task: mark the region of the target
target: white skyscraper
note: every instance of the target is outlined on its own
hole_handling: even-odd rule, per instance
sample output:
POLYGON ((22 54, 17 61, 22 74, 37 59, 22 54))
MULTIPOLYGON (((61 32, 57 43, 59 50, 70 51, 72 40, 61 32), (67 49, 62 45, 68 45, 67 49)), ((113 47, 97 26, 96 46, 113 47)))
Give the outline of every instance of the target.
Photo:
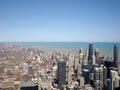
POLYGON ((111 70, 110 73, 110 90, 115 90, 115 89, 120 87, 119 84, 120 80, 120 76, 119 76, 117 71, 111 70))
POLYGON ((95 55, 92 55, 92 65, 96 64, 95 63, 95 55))
POLYGON ((94 86, 95 90, 102 90, 103 84, 103 68, 101 67, 96 67, 94 70, 94 86))

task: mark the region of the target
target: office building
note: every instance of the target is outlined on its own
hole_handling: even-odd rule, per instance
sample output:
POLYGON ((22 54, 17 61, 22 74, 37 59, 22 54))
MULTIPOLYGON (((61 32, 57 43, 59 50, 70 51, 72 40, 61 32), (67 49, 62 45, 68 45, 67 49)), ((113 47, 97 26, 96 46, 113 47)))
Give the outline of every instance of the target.
POLYGON ((92 59, 91 62, 92 60, 92 65, 95 65, 96 63, 95 59, 95 55, 92 55, 92 59))
POLYGON ((94 70, 94 86, 95 90, 104 90, 102 89, 103 87, 103 68, 101 67, 96 67, 94 70))
POLYGON ((114 52, 113 60, 115 65, 113 66, 117 68, 118 68, 118 45, 116 43, 114 46, 114 50, 113 54, 114 52))
POLYGON ((84 78, 84 84, 86 85, 90 83, 90 71, 86 69, 83 69, 82 71, 82 75, 84 78))
POLYGON ((111 70, 110 73, 110 90, 120 90, 120 76, 119 76, 117 71, 111 70))
POLYGON ((88 64, 88 50, 86 48, 83 61, 83 64, 88 64))
POLYGON ((84 86, 84 77, 81 76, 79 79, 80 81, 79 82, 79 86, 84 86))
POLYGON ((93 52, 93 44, 89 44, 89 52, 88 61, 90 65, 91 63, 93 52))
POLYGON ((106 90, 107 86, 107 69, 104 65, 103 68, 103 84, 104 90, 106 90))
POLYGON ((58 61, 58 75, 57 73, 58 77, 58 87, 60 88, 64 85, 66 85, 66 64, 65 60, 61 59, 58 61))
POLYGON ((75 58, 73 54, 69 54, 68 58, 68 62, 69 68, 74 68, 74 62, 75 58))
POLYGON ((110 78, 110 69, 111 71, 110 67, 114 67, 113 61, 109 60, 105 60, 107 61, 104 61, 104 65, 107 69, 107 78, 110 78))
POLYGON ((97 47, 95 50, 95 57, 96 63, 99 63, 99 49, 97 47))

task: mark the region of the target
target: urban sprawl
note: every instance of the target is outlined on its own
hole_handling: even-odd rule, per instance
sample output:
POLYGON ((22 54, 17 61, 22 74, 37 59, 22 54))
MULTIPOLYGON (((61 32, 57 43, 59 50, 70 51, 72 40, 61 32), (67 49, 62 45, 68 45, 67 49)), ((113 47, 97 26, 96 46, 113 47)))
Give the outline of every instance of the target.
POLYGON ((61 53, 56 51, 54 52, 46 52, 42 50, 32 48, 28 48, 23 46, 18 45, 6 44, 0 44, 0 90, 120 90, 120 75, 118 50, 118 46, 116 43, 113 47, 113 56, 110 57, 106 56, 99 56, 100 52, 99 48, 94 48, 94 44, 90 43, 87 51, 82 49, 79 50, 78 54, 77 54, 70 52, 66 54, 61 53))

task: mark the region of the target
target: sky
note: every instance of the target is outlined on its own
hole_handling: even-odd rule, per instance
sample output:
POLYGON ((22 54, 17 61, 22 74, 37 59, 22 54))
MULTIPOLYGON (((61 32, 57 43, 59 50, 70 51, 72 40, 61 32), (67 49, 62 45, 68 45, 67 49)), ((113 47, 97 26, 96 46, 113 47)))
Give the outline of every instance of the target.
POLYGON ((25 41, 30 42, 34 41, 45 42, 74 42, 103 42, 120 42, 120 0, 0 0, 0 42, 14 42, 18 41, 22 42, 25 41))

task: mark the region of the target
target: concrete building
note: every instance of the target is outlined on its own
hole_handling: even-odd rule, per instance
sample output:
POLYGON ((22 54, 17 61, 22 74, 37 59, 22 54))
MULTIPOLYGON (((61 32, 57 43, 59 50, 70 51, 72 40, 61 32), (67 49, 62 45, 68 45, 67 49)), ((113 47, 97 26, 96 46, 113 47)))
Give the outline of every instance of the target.
POLYGON ((74 62, 75 58, 73 54, 69 54, 68 58, 69 68, 73 68, 74 66, 74 62))
POLYGON ((95 55, 92 55, 92 59, 91 62, 92 60, 92 65, 95 65, 96 63, 95 59, 95 55))
POLYGON ((107 69, 104 65, 103 68, 103 84, 104 90, 106 90, 107 86, 107 69))
POLYGON ((102 89, 103 87, 103 68, 101 67, 96 67, 94 70, 94 86, 95 90, 104 90, 102 89))
POLYGON ((120 76, 119 76, 117 71, 111 70, 110 73, 110 90, 117 90, 115 89, 120 90, 120 76))
POLYGON ((97 47, 95 50, 95 57, 96 63, 99 63, 99 49, 97 47))
POLYGON ((80 88, 82 86, 84 86, 84 77, 81 76, 79 79, 80 80, 79 84, 80 88))

